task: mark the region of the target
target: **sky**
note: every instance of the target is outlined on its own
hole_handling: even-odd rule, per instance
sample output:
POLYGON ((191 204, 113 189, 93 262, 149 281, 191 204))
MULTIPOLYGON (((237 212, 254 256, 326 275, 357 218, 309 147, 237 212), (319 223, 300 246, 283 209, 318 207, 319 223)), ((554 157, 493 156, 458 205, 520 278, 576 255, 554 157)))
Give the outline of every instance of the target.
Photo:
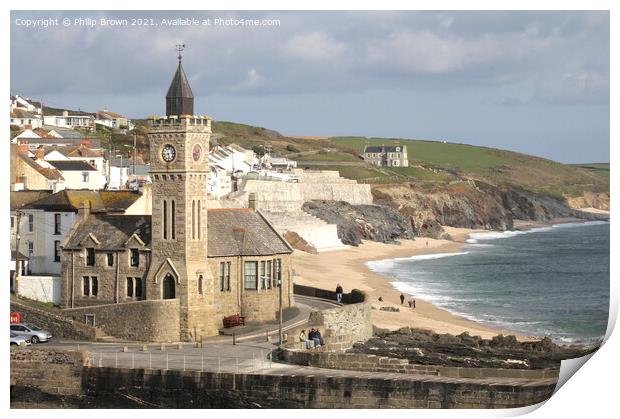
POLYGON ((184 44, 183 65, 195 96, 195 112, 223 120, 262 126, 289 135, 348 135, 439 140, 495 147, 541 156, 566 163, 608 162, 610 137, 610 46, 609 12, 518 11, 514 12, 387 11, 309 12, 180 12, 14 11, 11 15, 11 93, 43 100, 47 106, 92 111, 106 108, 136 119, 165 113, 165 95, 177 65, 175 44, 184 44), (216 19, 276 19, 280 23, 255 26, 216 23, 216 19), (49 18, 58 19, 58 26, 24 26, 29 22, 49 18), (128 26, 101 25, 101 19, 128 19, 128 26), (198 25, 178 25, 178 19, 197 19, 198 25), (133 18, 153 25, 132 26, 133 18))

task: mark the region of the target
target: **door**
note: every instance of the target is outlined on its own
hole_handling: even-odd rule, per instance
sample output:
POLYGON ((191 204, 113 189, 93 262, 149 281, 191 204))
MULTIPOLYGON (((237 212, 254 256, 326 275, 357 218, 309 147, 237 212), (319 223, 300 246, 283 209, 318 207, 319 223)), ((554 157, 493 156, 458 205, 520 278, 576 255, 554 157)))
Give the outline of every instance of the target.
POLYGON ((163 287, 162 293, 163 299, 174 299, 175 297, 175 281, 172 275, 168 273, 165 277, 163 281, 162 287, 163 287))

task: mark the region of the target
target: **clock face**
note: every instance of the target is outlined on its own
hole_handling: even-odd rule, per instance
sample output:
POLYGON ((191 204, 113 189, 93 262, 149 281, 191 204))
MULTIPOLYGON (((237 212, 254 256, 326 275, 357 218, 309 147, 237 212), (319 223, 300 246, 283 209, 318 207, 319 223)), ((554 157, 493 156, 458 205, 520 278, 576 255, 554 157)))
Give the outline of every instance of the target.
POLYGON ((195 144, 192 151, 193 160, 197 162, 198 161, 200 160, 202 150, 200 145, 199 144, 195 144))
POLYGON ((173 161, 174 160, 176 156, 176 152, 175 148, 171 145, 167 144, 163 147, 162 152, 162 157, 164 161, 169 162, 173 161))

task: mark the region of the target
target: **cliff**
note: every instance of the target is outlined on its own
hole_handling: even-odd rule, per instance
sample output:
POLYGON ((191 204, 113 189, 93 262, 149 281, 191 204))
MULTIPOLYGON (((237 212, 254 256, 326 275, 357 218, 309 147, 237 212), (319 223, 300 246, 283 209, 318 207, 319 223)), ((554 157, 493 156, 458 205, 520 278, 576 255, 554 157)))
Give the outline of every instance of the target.
POLYGON ((374 186, 372 191, 375 204, 386 206, 398 211, 407 221, 416 235, 437 238, 443 235, 443 226, 496 230, 509 230, 514 228, 514 219, 541 222, 547 222, 557 218, 577 218, 587 220, 602 219, 599 216, 579 211, 569 207, 566 203, 560 200, 515 187, 503 186, 498 187, 477 181, 463 181, 436 188, 429 191, 420 189, 413 184, 383 185, 374 186))
POLYGON ((414 239, 414 232, 404 216, 395 209, 390 207, 375 205, 353 205, 343 201, 324 201, 316 200, 303 203, 302 210, 329 223, 337 225, 338 237, 344 244, 358 246, 363 239, 389 243, 393 243, 400 239, 414 239))

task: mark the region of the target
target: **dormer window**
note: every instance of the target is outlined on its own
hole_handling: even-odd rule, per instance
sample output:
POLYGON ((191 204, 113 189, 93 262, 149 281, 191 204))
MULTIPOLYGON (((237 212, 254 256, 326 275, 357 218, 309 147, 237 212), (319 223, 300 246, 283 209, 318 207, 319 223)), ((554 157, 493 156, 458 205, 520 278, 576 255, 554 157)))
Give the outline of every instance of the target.
POLYGON ((87 248, 86 251, 86 265, 89 266, 95 266, 95 249, 93 248, 87 248))
POLYGON ((131 248, 133 249, 130 249, 130 266, 135 267, 139 267, 139 249, 135 248, 131 248))

